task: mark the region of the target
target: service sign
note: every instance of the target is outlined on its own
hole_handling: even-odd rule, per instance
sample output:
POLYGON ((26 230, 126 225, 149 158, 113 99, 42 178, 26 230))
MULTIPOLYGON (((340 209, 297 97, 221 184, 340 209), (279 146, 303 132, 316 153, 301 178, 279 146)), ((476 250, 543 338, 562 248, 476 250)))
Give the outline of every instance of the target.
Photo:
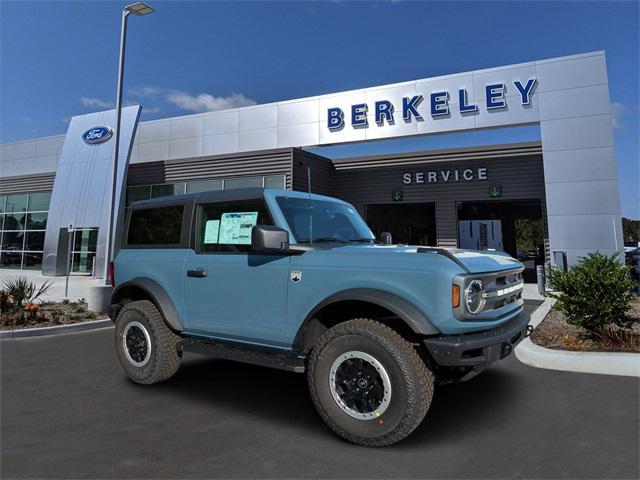
POLYGON ((90 144, 97 144, 105 142, 111 138, 113 134, 113 130, 107 126, 98 126, 90 129, 83 133, 82 138, 85 143, 90 144))
MULTIPOLYGON (((467 90, 463 88, 454 91, 444 90, 404 97, 399 104, 395 104, 388 100, 383 99, 375 102, 371 105, 366 103, 352 104, 346 111, 342 108, 337 106, 328 108, 326 116, 326 126, 331 131, 343 130, 347 124, 354 128, 369 128, 369 122, 368 114, 373 110, 373 118, 378 127, 392 125, 401 120, 408 124, 414 121, 423 121, 425 116, 429 115, 434 119, 450 117, 454 113, 462 115, 476 113, 480 108, 478 103, 469 102, 467 90)), ((485 85, 482 99, 484 104, 483 108, 489 111, 508 108, 507 99, 505 93, 507 87, 505 83, 494 83, 485 85)), ((537 81, 536 77, 524 80, 517 80, 512 82, 515 88, 519 94, 516 101, 522 105, 529 105, 537 81)))

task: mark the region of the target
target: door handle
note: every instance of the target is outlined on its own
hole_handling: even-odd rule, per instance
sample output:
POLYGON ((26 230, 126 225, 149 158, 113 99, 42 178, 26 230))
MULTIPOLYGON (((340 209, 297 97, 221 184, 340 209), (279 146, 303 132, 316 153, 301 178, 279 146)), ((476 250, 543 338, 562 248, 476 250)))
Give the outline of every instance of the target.
POLYGON ((195 269, 191 270, 187 270, 187 275, 188 277, 201 278, 207 277, 207 271, 203 269, 195 269))

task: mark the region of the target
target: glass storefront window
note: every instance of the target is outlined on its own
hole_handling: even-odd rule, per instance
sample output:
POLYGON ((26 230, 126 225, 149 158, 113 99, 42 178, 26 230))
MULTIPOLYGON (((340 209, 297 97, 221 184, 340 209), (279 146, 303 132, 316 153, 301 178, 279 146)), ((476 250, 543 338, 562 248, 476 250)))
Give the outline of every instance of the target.
POLYGON ((26 228, 29 230, 46 230, 46 226, 48 215, 48 213, 31 213, 27 214, 27 224, 26 228))
POLYGON ((225 190, 228 189, 246 188, 253 187, 262 187, 263 183, 263 177, 250 177, 248 178, 243 178, 229 179, 225 180, 224 185, 225 190))
POLYGON ((34 193, 29 195, 28 206, 28 211, 48 211, 51 197, 51 192, 45 192, 43 193, 34 193))
POLYGON ((127 187, 126 200, 126 204, 127 206, 136 201, 147 200, 151 199, 151 186, 133 186, 131 187, 127 187))
POLYGON ((273 176, 268 176, 264 177, 264 187, 268 188, 285 189, 285 175, 275 175, 273 176))
POLYGON ((13 213, 11 214, 6 214, 2 216, 4 217, 3 228, 5 230, 24 230, 25 214, 17 213, 13 213))
POLYGON ((0 253, 0 267, 9 268, 21 268, 22 260, 22 251, 5 251, 0 253))
POLYGON ((0 268, 17 268, 37 270, 41 268, 42 262, 44 242, 51 192, 37 192, 28 194, 17 194, 0 196, 0 268))
POLYGON ((40 270, 42 266, 42 261, 43 253, 39 252, 24 252, 22 267, 23 269, 36 270, 40 270))
POLYGON ((191 182, 187 183, 187 193, 192 193, 208 191, 219 190, 223 189, 223 184, 222 180, 210 180, 206 181, 191 182))
POLYGON ((151 198, 157 198, 161 197, 177 195, 185 193, 185 183, 179 183, 177 184, 155 185, 151 186, 151 198))
POLYGON ((8 195, 6 201, 6 212, 10 213, 17 212, 23 212, 27 210, 28 195, 24 194, 19 194, 15 195, 8 195))
POLYGON ((24 232, 20 231, 16 232, 8 231, 4 231, 2 235, 2 239, 0 244, 1 250, 13 250, 11 251, 19 250, 23 250, 24 236, 24 232))
POLYGON ((26 236, 24 248, 25 250, 36 251, 42 251, 44 246, 45 232, 43 231, 27 231, 26 236))

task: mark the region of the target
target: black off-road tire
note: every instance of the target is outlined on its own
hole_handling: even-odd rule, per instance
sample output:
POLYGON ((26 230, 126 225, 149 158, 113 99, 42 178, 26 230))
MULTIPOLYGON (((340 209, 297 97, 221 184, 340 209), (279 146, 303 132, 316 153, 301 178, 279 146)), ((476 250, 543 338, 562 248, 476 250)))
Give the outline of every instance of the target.
POLYGON ((325 332, 312 349, 308 364, 307 377, 311 398, 323 421, 338 435, 348 441, 362 446, 377 447, 391 445, 405 438, 421 423, 431 404, 434 388, 434 377, 411 344, 391 328, 371 319, 357 318, 337 325, 325 332), (388 405, 381 415, 368 419, 353 418, 340 407, 331 392, 330 379, 332 365, 342 355, 352 351, 363 352, 375 358, 386 369, 392 388, 388 405))
MULTIPOLYGON (((119 313, 116 320, 115 337, 115 346, 118 358, 122 367, 129 378, 136 383, 145 384, 152 384, 164 381, 172 377, 178 370, 181 358, 180 347, 181 338, 168 328, 160 312, 152 302, 147 300, 128 302, 119 313), (124 332, 133 321, 142 326, 148 334, 151 342, 149 355, 145 358, 143 366, 136 366, 128 357, 123 340, 124 332)), ((138 327, 138 331, 143 331, 138 327)))

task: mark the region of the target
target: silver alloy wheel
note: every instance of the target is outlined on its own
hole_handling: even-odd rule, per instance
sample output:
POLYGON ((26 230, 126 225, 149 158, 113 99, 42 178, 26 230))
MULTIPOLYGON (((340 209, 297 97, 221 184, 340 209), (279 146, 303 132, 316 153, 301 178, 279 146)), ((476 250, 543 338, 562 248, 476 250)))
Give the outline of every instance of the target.
POLYGON ((123 343, 123 350, 129 362, 136 367, 143 367, 150 361, 152 346, 150 335, 145 326, 141 322, 134 321, 127 324, 122 335, 123 343))
POLYGON ((357 351, 350 351, 342 354, 333 362, 329 376, 329 385, 332 396, 339 408, 352 417, 361 420, 370 420, 381 416, 389 406, 392 392, 390 379, 386 370, 378 360, 365 352, 357 351))

